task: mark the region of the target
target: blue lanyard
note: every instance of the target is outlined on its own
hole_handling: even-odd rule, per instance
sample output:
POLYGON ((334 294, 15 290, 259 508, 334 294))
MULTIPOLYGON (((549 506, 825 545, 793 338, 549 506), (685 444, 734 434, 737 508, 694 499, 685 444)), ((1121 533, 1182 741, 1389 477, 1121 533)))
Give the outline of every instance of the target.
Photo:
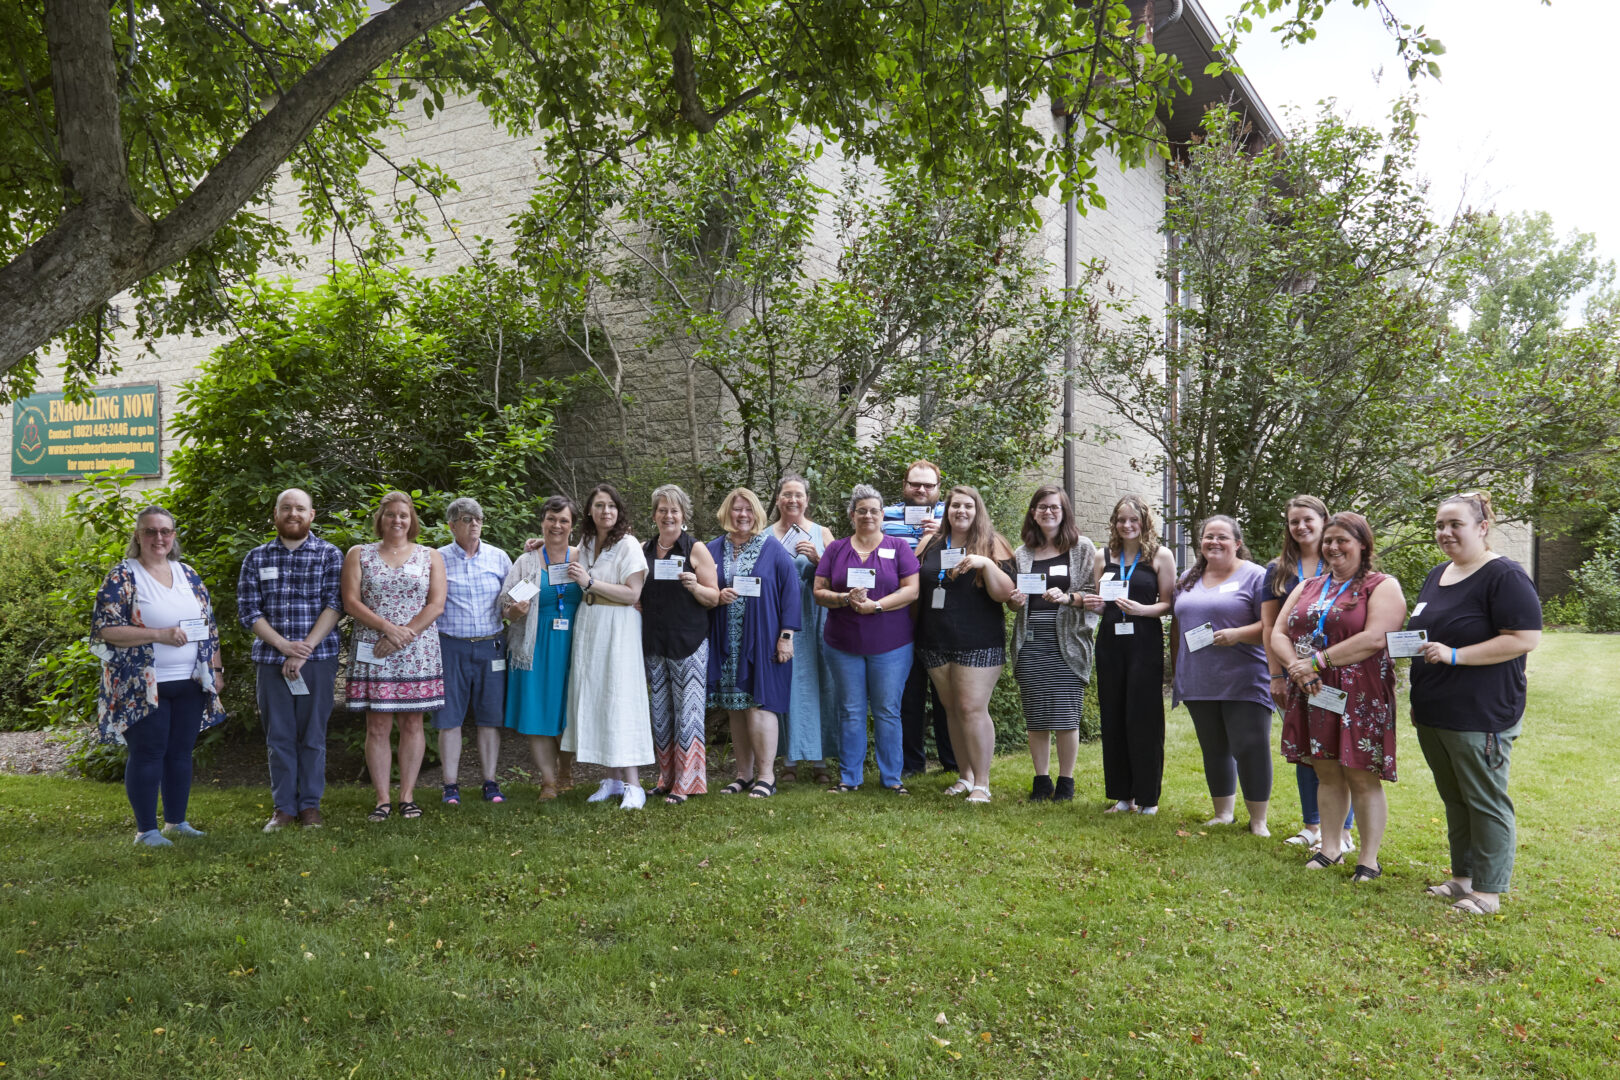
MULTIPOLYGON (((552 586, 556 597, 557 609, 560 616, 564 613, 563 597, 568 585, 552 586)), ((549 573, 549 555, 543 546, 541 547, 543 562, 549 573)), ((566 545, 562 565, 566 566, 569 562, 566 545)))
POLYGON ((1139 548, 1129 569, 1125 569, 1121 560, 1121 581, 1128 587, 1132 576, 1140 560, 1141 550, 1139 548))
POLYGON ((1315 572, 1312 576, 1313 578, 1321 576, 1324 572, 1324 563, 1319 555, 1315 572))
POLYGON ((944 539, 944 545, 941 551, 941 568, 938 574, 937 582, 939 586, 943 587, 946 581, 947 572, 943 566, 943 552, 951 549, 951 535, 947 528, 944 539))
POLYGON ((1348 579, 1343 583, 1329 597, 1325 586, 1323 592, 1323 598, 1317 602, 1318 612, 1316 626, 1311 635, 1312 642, 1320 647, 1328 643, 1324 627, 1325 621, 1339 596, 1355 581, 1353 577, 1348 579))

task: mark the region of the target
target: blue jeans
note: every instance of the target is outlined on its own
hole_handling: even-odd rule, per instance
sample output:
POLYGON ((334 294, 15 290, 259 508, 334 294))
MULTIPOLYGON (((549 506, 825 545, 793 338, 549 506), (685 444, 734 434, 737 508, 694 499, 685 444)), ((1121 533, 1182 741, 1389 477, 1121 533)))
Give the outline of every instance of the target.
MULTIPOLYGON (((1305 825, 1315 827, 1320 825, 1320 812, 1318 806, 1319 779, 1314 769, 1310 765, 1303 763, 1296 763, 1296 779, 1302 811, 1302 819, 1305 825)), ((1354 810, 1352 806, 1344 823, 1344 830, 1349 831, 1354 825, 1354 810)))
POLYGON ((843 652, 826 644, 823 653, 831 673, 840 731, 838 759, 842 784, 860 786, 867 750, 867 719, 868 706, 874 720, 876 761, 882 785, 893 788, 901 784, 903 730, 901 716, 901 700, 913 660, 913 646, 909 643, 888 652, 867 656, 843 652))

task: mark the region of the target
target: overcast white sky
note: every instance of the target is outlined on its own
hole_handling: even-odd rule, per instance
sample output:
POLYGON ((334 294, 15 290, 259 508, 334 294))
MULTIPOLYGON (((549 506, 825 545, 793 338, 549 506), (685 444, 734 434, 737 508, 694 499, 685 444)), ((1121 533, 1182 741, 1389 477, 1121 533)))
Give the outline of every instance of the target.
MULTIPOLYGON (((1450 212, 1465 189, 1470 205, 1504 211, 1548 211, 1561 235, 1577 229, 1596 235, 1602 257, 1620 261, 1620 189, 1609 169, 1620 157, 1609 141, 1616 88, 1606 57, 1620 36, 1620 4, 1610 0, 1554 0, 1550 8, 1535 0, 1388 0, 1402 22, 1423 26, 1446 45, 1441 79, 1419 78, 1422 112, 1420 165, 1431 181, 1431 196, 1437 208, 1450 212)), ((1388 115, 1388 102, 1407 85, 1405 71, 1375 11, 1336 0, 1319 23, 1315 41, 1282 49, 1269 29, 1257 25, 1240 48, 1238 61, 1262 98, 1286 125, 1289 106, 1312 113, 1318 100, 1334 96, 1357 122, 1375 124, 1388 115)), ((1203 7, 1220 26, 1239 9, 1240 0, 1203 0, 1203 7)))

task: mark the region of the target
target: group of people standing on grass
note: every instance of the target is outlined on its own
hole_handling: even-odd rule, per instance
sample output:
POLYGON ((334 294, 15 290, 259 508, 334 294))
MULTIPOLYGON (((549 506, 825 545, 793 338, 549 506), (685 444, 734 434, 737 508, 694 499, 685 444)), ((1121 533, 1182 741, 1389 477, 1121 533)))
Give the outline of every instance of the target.
MULTIPOLYGON (((264 830, 320 826, 327 726, 339 671, 339 617, 354 620, 344 691, 347 708, 366 712, 366 760, 378 795, 369 820, 422 816, 415 794, 431 713, 443 767, 442 801, 458 804, 463 724, 472 716, 487 802, 505 801, 495 773, 503 728, 527 736, 546 802, 571 787, 574 761, 601 766, 607 774, 589 800, 639 809, 651 795, 674 807, 707 792, 705 712, 721 709, 729 720, 736 774, 719 792, 766 800, 803 768, 835 795, 863 786, 870 734, 880 787, 899 796, 922 768, 930 718, 941 764, 958 776, 945 793, 987 804, 995 739, 988 702, 1009 658, 1021 698, 1035 773, 1030 800, 1071 800, 1084 688, 1096 671, 1107 812, 1156 813, 1163 776, 1165 620, 1173 615, 1173 702, 1188 705, 1218 825, 1232 823, 1241 789, 1252 833, 1269 836, 1272 710, 1283 713, 1281 751, 1295 765, 1305 826, 1287 841, 1311 849, 1307 868, 1338 867, 1362 840, 1351 881, 1374 880, 1388 813, 1381 784, 1396 780, 1395 657, 1412 656, 1411 713, 1448 814, 1453 877, 1430 890, 1472 913, 1494 912, 1511 872, 1514 838, 1507 763, 1525 704, 1525 655, 1539 640, 1540 608, 1524 570, 1489 550, 1490 499, 1474 492, 1441 503, 1434 535, 1449 560, 1430 572, 1409 615, 1399 582, 1373 569, 1374 539, 1365 519, 1302 495, 1288 504, 1282 553, 1266 567, 1251 561, 1237 522, 1221 514, 1199 523, 1194 564, 1179 573, 1145 500, 1128 494, 1115 505, 1101 550, 1081 534, 1064 490, 1043 485, 1030 497, 1016 547, 996 532, 979 491, 958 485, 942 493, 938 467, 924 460, 909 466, 900 503, 858 484, 845 505, 851 533, 841 538, 808 517, 810 485, 796 474, 778 482, 771 511, 746 487, 721 500, 716 538, 696 540, 690 497, 674 484, 652 492, 653 535, 643 543, 631 534, 631 512, 613 485, 597 484, 581 509, 563 495, 545 501, 540 532, 515 559, 482 540, 483 508, 463 497, 446 508, 453 542, 437 550, 415 543, 422 525, 410 495, 388 492, 372 517, 377 540, 342 552, 314 534, 311 498, 295 488, 275 500, 276 538, 245 558, 238 581, 238 619, 254 636, 258 708, 266 730, 274 811, 264 830), (659 780, 648 793, 638 770, 655 761, 659 780), (399 795, 391 792, 396 727, 399 795)), ((129 744, 126 784, 142 845, 200 833, 185 820, 192 748, 198 733, 222 720, 223 668, 207 586, 180 560, 173 516, 150 506, 97 597, 92 639, 104 662, 100 712, 104 736, 129 744)))

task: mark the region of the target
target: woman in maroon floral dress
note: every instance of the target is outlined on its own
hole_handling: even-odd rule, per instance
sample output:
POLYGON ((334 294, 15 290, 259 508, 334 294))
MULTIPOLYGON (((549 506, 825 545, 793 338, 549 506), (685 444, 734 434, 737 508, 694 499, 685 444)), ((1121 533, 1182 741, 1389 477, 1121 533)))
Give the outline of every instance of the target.
MULTIPOLYGON (((1371 570, 1375 542, 1364 516, 1348 512, 1334 515, 1324 528, 1321 549, 1330 573, 1302 581, 1283 602, 1270 645, 1277 655, 1293 658, 1289 665, 1290 688, 1282 735, 1282 750, 1287 761, 1312 765, 1320 780, 1319 800, 1323 821, 1342 821, 1353 802, 1363 851, 1351 881, 1362 882, 1381 876, 1378 854, 1388 815, 1382 781, 1396 781, 1395 678, 1384 635, 1401 628, 1407 614, 1400 584, 1394 578, 1371 570)), ((1307 861, 1307 868, 1322 869, 1343 863, 1338 832, 1324 829, 1322 849, 1307 861)))

